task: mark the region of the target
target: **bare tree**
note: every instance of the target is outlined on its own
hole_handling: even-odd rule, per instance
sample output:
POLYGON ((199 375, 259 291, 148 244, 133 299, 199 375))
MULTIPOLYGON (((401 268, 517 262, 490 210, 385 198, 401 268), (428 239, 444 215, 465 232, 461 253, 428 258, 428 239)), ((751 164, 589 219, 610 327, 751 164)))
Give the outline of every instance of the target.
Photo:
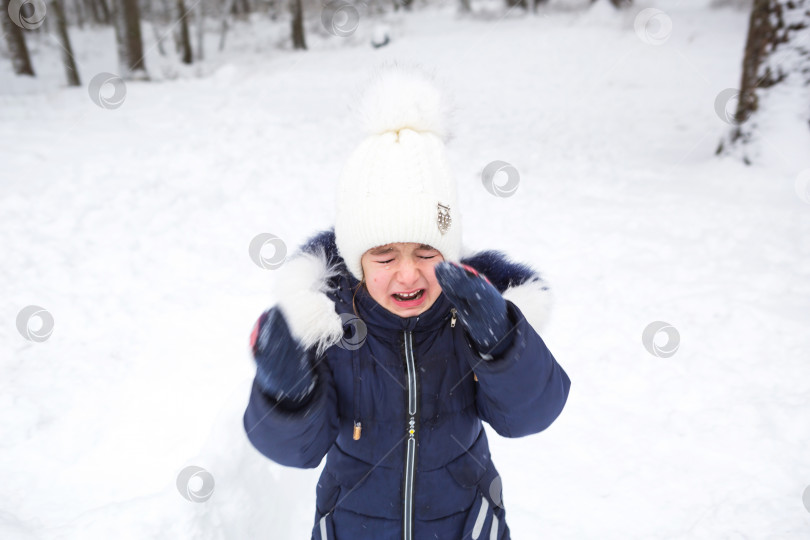
POLYGON ((92 16, 93 21, 97 24, 110 24, 110 13, 105 0, 76 0, 76 6, 82 5, 84 11, 92 16))
MULTIPOLYGON (((623 8, 628 7, 632 4, 632 0, 609 0, 612 5, 616 8, 619 9, 623 8)), ((599 0, 591 0, 591 4, 595 3, 595 2, 599 0)))
POLYGON ((72 1, 76 15, 76 21, 77 25, 80 30, 84 28, 85 21, 87 17, 86 10, 86 6, 79 0, 74 0, 72 1))
POLYGON ((120 75, 124 80, 148 79, 144 61, 144 54, 140 28, 140 15, 137 0, 115 0, 115 12, 114 16, 120 75))
POLYGON ((94 7, 95 12, 97 13, 96 18, 97 21, 104 24, 110 24, 110 11, 106 0, 90 0, 94 7))
POLYGON ((79 86, 81 85, 77 67, 75 61, 67 29, 67 24, 63 8, 62 0, 51 0, 50 7, 54 14, 56 26, 57 36, 61 50, 61 54, 66 73, 69 86, 79 86))
POLYGON ((5 36, 7 47, 15 74, 20 75, 26 75, 35 76, 34 71, 30 59, 22 28, 13 22, 10 14, 8 10, 10 0, 0 0, 0 19, 2 19, 2 29, 5 36))
POLYGON ((205 22, 204 18, 203 5, 202 1, 196 2, 195 12, 195 16, 197 32, 197 53, 196 58, 199 62, 204 59, 204 26, 205 22))
POLYGON ((538 5, 542 4, 546 4, 548 0, 506 0, 506 5, 510 8, 517 6, 519 6, 536 14, 538 5))
POLYGON ((292 23, 292 37, 294 49, 300 49, 307 50, 305 39, 303 21, 303 12, 301 0, 290 0, 290 8, 293 16, 292 23))
MULTIPOLYGON (((749 25, 744 57, 741 83, 731 133, 721 141, 717 149, 718 154, 731 152, 734 147, 746 147, 756 135, 760 116, 768 112, 760 109, 760 100, 776 87, 789 85, 803 90, 792 95, 803 96, 791 104, 806 122, 810 122, 810 115, 807 107, 810 84, 810 6, 810 0, 754 0, 749 25)), ((751 163, 747 153, 743 148, 743 161, 751 163)))
POLYGON ((221 16, 221 31, 219 45, 219 51, 224 50, 227 32, 229 28, 228 17, 232 10, 236 0, 225 0, 225 6, 221 16))
POLYGON ((231 8, 231 13, 238 18, 246 19, 250 12, 250 7, 247 0, 237 0, 232 3, 231 8))
POLYGON ((184 0, 176 0, 176 5, 178 14, 179 32, 180 30, 179 42, 181 54, 181 61, 186 64, 191 64, 193 55, 191 46, 189 30, 187 20, 188 13, 184 4, 184 0))

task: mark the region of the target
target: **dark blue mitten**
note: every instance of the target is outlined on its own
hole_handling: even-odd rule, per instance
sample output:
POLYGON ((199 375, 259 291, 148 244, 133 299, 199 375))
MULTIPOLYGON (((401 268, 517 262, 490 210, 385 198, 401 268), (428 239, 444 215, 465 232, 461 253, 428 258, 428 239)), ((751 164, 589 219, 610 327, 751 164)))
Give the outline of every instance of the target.
POLYGON ((284 408, 295 409, 306 404, 314 389, 316 378, 306 352, 291 334, 285 318, 277 306, 261 314, 255 325, 251 337, 251 347, 257 366, 256 381, 263 391, 278 401, 284 408))
POLYGON ((498 290, 482 275, 469 266, 448 262, 441 262, 434 267, 437 280, 444 293, 457 310, 457 314, 482 358, 487 360, 500 355, 508 349, 512 342, 512 325, 508 317, 506 302, 498 290))

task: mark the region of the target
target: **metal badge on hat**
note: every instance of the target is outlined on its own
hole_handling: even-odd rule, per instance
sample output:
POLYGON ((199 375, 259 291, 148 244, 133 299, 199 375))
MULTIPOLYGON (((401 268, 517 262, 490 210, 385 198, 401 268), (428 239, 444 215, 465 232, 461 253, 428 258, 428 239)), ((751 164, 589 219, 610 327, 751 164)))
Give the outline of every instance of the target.
POLYGON ((449 205, 442 205, 441 203, 437 203, 437 224, 441 234, 444 234, 449 228, 451 224, 450 209, 449 205))

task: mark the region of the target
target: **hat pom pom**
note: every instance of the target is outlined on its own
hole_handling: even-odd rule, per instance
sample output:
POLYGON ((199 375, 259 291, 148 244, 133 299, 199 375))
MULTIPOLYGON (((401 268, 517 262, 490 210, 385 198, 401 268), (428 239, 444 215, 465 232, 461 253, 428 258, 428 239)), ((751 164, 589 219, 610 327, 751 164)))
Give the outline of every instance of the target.
POLYGON ((445 142, 450 139, 449 120, 449 106, 434 77, 418 66, 384 65, 376 70, 359 104, 359 113, 364 130, 369 134, 376 135, 388 132, 397 132, 402 129, 410 129, 417 132, 432 132, 445 142))

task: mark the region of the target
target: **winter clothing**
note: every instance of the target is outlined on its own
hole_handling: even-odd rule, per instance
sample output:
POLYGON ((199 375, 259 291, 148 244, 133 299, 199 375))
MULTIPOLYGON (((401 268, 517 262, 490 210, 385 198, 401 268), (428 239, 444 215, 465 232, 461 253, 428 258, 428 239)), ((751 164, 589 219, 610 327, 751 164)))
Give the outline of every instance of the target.
MULTIPOLYGON (((312 538, 325 540, 480 539, 509 540, 510 532, 505 520, 505 497, 500 491, 500 479, 490 456, 482 419, 503 437, 521 437, 545 430, 563 410, 571 382, 537 333, 544 326, 549 302, 549 289, 532 268, 511 262, 495 250, 462 256, 461 262, 486 275, 504 301, 511 339, 507 347, 487 362, 480 358, 464 324, 455 324, 461 315, 444 292, 421 315, 402 318, 381 307, 352 274, 337 250, 334 229, 313 236, 278 272, 279 306, 317 373, 313 395, 299 411, 284 410, 255 380, 243 421, 250 442, 266 457, 288 467, 315 468, 327 457, 317 488, 312 538), (342 320, 366 337, 359 347, 345 337, 342 320)), ((481 285, 482 303, 499 304, 480 282, 462 280, 449 273, 443 279, 459 300, 465 287, 481 285)), ((471 302, 466 320, 474 334, 478 334, 474 313, 481 305, 471 302)))
POLYGON ((275 399, 286 409, 300 408, 314 389, 315 377, 306 352, 291 334, 280 308, 275 307, 262 314, 255 324, 251 337, 251 349, 257 365, 256 380, 262 390, 275 399))
POLYGON ((360 101, 359 110, 367 136, 350 156, 339 178, 335 229, 337 246, 347 268, 358 281, 362 279, 361 257, 368 249, 394 242, 415 242, 427 244, 440 251, 447 261, 458 261, 461 243, 461 215, 457 207, 456 186, 451 173, 445 149, 445 141, 449 139, 448 116, 449 104, 431 76, 414 67, 390 66, 379 71, 360 101))
POLYGON ((473 267, 464 267, 451 263, 441 262, 434 267, 435 274, 443 292, 457 310, 460 321, 467 330, 481 357, 486 360, 490 360, 495 356, 500 356, 509 346, 513 338, 507 316, 506 302, 501 295, 484 276, 480 276, 473 267))

